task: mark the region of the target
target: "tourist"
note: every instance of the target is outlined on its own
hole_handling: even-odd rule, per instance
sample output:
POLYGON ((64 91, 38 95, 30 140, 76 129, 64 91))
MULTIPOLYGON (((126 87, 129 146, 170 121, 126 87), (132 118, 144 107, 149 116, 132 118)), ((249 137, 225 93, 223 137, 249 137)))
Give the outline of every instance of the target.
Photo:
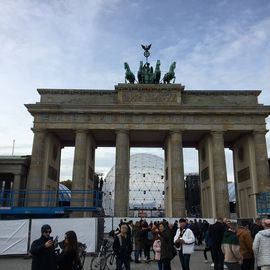
POLYGON ((173 245, 173 243, 170 228, 169 230, 168 225, 166 221, 162 221, 159 225, 159 231, 161 244, 161 248, 160 259, 162 263, 162 269, 165 270, 171 270, 171 261, 174 257, 176 255, 176 251, 173 245))
POLYGON ((149 232, 151 232, 151 229, 146 221, 144 220, 141 224, 141 242, 144 254, 146 264, 147 262, 148 264, 151 260, 150 256, 150 252, 151 244, 149 240, 149 232))
POLYGON ((80 266, 80 261, 78 251, 78 243, 76 233, 73 231, 67 231, 65 234, 65 238, 63 242, 63 248, 61 253, 57 256, 57 260, 58 270, 70 270, 74 269, 75 266, 80 266))
POLYGON ((242 258, 241 254, 240 253, 240 246, 239 241, 236 234, 237 226, 236 222, 232 222, 228 223, 227 221, 228 230, 225 231, 223 236, 221 248, 224 255, 224 262, 228 269, 231 270, 241 270, 242 258))
POLYGON ((253 239, 252 239, 250 231, 248 228, 248 222, 244 220, 239 220, 237 229, 236 234, 239 240, 240 248, 240 253, 243 259, 243 264, 242 262, 241 269, 244 270, 253 270, 254 268, 254 254, 252 248, 253 239))
POLYGON ((133 230, 133 235, 134 251, 134 255, 135 263, 141 263, 141 261, 139 259, 141 248, 141 231, 140 222, 138 221, 136 221, 133 230))
POLYGON ((157 262, 158 266, 158 270, 164 270, 162 269, 161 254, 161 245, 160 236, 158 233, 157 239, 154 241, 153 246, 153 250, 155 254, 155 261, 157 262))
POLYGON ((127 235, 128 227, 125 223, 120 226, 120 232, 114 239, 113 246, 113 250, 116 255, 116 270, 121 270, 122 268, 123 263, 124 265, 126 270, 130 270, 130 262, 132 250, 132 244, 131 240, 127 235))
POLYGON ((263 224, 264 228, 264 230, 259 231, 256 235, 253 244, 253 249, 256 262, 257 266, 262 268, 260 269, 263 270, 270 270, 270 219, 265 219, 263 224))
POLYGON ((217 218, 216 222, 212 225, 210 226, 209 231, 209 236, 211 237, 212 241, 212 253, 214 265, 214 270, 223 270, 224 268, 224 255, 221 249, 222 239, 223 239, 223 235, 226 230, 225 226, 223 224, 223 219, 221 218, 217 218))
POLYGON ((262 222, 261 218, 257 217, 259 218, 256 218, 254 223, 252 225, 250 231, 251 229, 251 235, 254 240, 256 235, 259 231, 263 230, 262 222))
POLYGON ((41 227, 41 237, 38 239, 33 241, 31 245, 30 252, 32 255, 32 265, 31 269, 34 270, 56 270, 56 259, 55 248, 53 239, 50 235, 52 231, 50 225, 46 224, 41 227))
POLYGON ((209 250, 211 254, 211 258, 213 262, 212 253, 212 240, 210 236, 209 235, 209 228, 210 226, 208 222, 207 225, 208 223, 208 228, 204 233, 205 247, 203 252, 205 261, 203 262, 208 263, 207 251, 208 252, 209 250))
POLYGON ((186 219, 181 218, 179 221, 179 228, 176 233, 174 237, 174 243, 179 251, 179 256, 182 268, 182 270, 189 270, 190 257, 194 250, 195 241, 195 237, 191 229, 187 228, 187 224, 186 219))

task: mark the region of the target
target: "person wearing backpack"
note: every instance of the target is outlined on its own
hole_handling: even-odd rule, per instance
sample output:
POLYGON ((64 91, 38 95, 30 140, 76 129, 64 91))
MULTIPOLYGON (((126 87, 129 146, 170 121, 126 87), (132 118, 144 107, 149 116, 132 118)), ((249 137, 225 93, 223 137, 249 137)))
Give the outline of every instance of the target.
POLYGON ((195 238, 195 237, 191 229, 187 228, 187 224, 186 219, 182 218, 179 221, 179 229, 178 229, 174 238, 174 244, 176 245, 179 252, 179 257, 181 265, 183 270, 189 270, 190 258, 191 254, 194 252, 195 238))
POLYGON ((128 228, 126 224, 122 224, 120 228, 120 232, 114 239, 113 246, 113 250, 116 255, 116 270, 121 270, 122 268, 123 263, 124 265, 126 270, 130 270, 130 264, 132 249, 132 243, 131 238, 127 236, 128 228))

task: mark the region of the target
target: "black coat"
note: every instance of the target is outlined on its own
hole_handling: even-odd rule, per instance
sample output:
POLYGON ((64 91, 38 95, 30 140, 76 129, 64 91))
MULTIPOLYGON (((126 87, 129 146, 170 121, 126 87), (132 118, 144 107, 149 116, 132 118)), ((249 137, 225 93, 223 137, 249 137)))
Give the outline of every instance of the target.
POLYGON ((57 258, 57 260, 58 270, 70 270, 75 269, 71 267, 74 265, 80 264, 78 256, 76 251, 74 250, 66 250, 68 251, 63 250, 59 255, 57 258))
POLYGON ((127 258, 130 258, 132 252, 132 248, 133 248, 131 240, 129 237, 125 237, 118 235, 114 238, 113 246, 113 250, 116 255, 118 258, 123 260, 127 258), (121 237, 121 244, 119 238, 119 237, 121 237))
POLYGON ((168 259, 172 260, 176 253, 174 246, 173 247, 172 233, 169 229, 169 228, 166 227, 164 231, 160 232, 162 231, 159 232, 160 236, 161 246, 161 260, 168 259))
POLYGON ((34 270, 56 270, 56 257, 55 253, 54 246, 49 247, 51 248, 47 248, 46 249, 45 244, 49 239, 42 236, 40 238, 34 241, 33 242, 30 249, 30 253, 32 254, 32 265, 31 269, 34 270))
POLYGON ((212 241, 212 247, 215 249, 221 249, 221 246, 224 232, 226 231, 226 227, 223 224, 223 223, 217 221, 216 223, 210 226, 209 231, 209 236, 211 237, 212 241))

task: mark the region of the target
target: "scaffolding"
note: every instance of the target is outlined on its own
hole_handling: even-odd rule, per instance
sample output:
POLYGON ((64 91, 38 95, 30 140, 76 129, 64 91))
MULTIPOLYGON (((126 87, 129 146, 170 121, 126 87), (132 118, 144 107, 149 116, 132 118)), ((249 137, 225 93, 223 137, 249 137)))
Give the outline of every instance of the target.
POLYGON ((0 191, 0 215, 20 215, 24 214, 35 215, 35 214, 42 215, 42 214, 53 215, 68 214, 74 212, 103 212, 102 203, 102 192, 94 190, 44 190, 38 189, 32 190, 27 189, 23 190, 4 190, 0 191), (61 198, 70 198, 70 200, 66 199, 64 200, 61 198))
POLYGON ((256 199, 257 213, 259 216, 270 217, 270 192, 262 192, 257 194, 256 195, 256 199))

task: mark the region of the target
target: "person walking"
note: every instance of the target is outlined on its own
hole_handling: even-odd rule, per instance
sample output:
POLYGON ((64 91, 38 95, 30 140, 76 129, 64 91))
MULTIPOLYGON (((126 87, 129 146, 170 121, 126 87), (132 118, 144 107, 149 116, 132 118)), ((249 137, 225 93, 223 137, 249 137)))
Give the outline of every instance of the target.
POLYGON ((160 259, 162 263, 162 269, 165 270, 171 270, 171 261, 174 257, 176 254, 175 247, 174 249, 171 232, 169 228, 167 223, 164 221, 162 221, 159 225, 159 230, 161 245, 160 259))
POLYGON ((225 226, 223 224, 223 219, 221 218, 217 218, 216 222, 212 225, 210 226, 209 231, 209 236, 211 237, 212 241, 212 253, 214 265, 214 270, 223 270, 224 268, 224 255, 221 249, 222 239, 223 239, 223 235, 226 230, 225 226))
POLYGON ((41 227, 41 236, 40 238, 33 241, 30 248, 30 252, 32 255, 32 261, 31 270, 56 270, 56 257, 54 243, 53 239, 50 235, 52 231, 50 225, 46 224, 41 227))
POLYGON ((76 233, 73 231, 67 231, 65 234, 65 238, 63 242, 63 247, 62 251, 57 257, 57 262, 58 270, 71 270, 75 269, 75 266, 80 266, 80 261, 78 251, 78 243, 76 233))
POLYGON ((194 250, 195 241, 195 237, 191 229, 187 228, 187 226, 186 219, 181 218, 179 221, 179 228, 176 233, 174 237, 174 243, 179 251, 179 257, 182 268, 182 270, 189 270, 190 257, 194 250))
POLYGON ((257 266, 262 268, 260 269, 263 270, 270 270, 270 219, 265 219, 263 224, 264 228, 264 230, 259 231, 256 235, 253 244, 253 249, 257 266))
POLYGON ((139 221, 136 221, 134 226, 133 231, 134 254, 135 263, 141 263, 141 261, 139 259, 141 247, 141 230, 139 221))
POLYGON ((241 270, 242 258, 241 254, 240 253, 240 246, 239 241, 236 235, 237 224, 234 222, 229 222, 231 223, 227 223, 228 228, 229 229, 225 231, 223 236, 221 248, 224 255, 224 262, 228 269, 231 270, 241 270))
POLYGON ((154 241, 153 246, 153 250, 155 254, 155 258, 154 256, 156 263, 157 261, 158 266, 158 270, 162 270, 161 254, 161 245, 160 236, 158 233, 157 239, 154 241))
POLYGON ((120 232, 114 239, 113 246, 113 250, 116 255, 116 270, 121 270, 122 268, 123 263, 124 265, 126 270, 130 270, 130 262, 132 250, 132 244, 131 240, 127 235, 128 228, 126 224, 122 224, 120 227, 120 232))
POLYGON ((251 236, 250 230, 248 228, 248 222, 244 220, 239 220, 237 229, 236 234, 239 240, 240 246, 240 253, 243 259, 243 264, 242 262, 241 269, 244 270, 254 270, 254 254, 252 248, 253 240, 251 236))
POLYGON ((208 263, 207 251, 208 252, 209 250, 211 255, 211 259, 213 262, 212 249, 212 240, 210 236, 209 235, 209 228, 210 226, 208 222, 208 228, 204 233, 205 247, 203 251, 204 259, 205 259, 204 262, 207 263, 208 263))

